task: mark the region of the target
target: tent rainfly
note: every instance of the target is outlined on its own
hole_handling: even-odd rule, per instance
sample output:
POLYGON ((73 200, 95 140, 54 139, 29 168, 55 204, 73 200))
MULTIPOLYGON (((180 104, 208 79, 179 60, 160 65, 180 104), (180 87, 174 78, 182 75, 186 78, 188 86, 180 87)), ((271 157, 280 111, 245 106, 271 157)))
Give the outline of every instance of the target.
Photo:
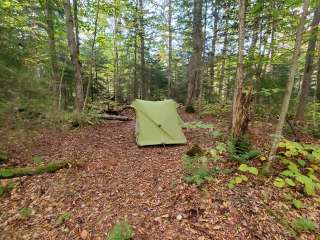
POLYGON ((136 141, 138 146, 154 145, 165 144, 183 144, 187 142, 181 127, 183 122, 177 112, 177 106, 176 102, 172 100, 156 101, 135 100, 131 105, 135 109, 136 115, 136 141))

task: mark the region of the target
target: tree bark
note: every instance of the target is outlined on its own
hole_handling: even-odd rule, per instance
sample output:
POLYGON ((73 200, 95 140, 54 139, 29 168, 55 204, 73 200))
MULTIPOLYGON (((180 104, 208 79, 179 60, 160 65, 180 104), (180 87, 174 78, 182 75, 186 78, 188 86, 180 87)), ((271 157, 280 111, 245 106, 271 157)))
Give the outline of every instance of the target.
POLYGON ((272 164, 275 159, 278 146, 278 144, 281 138, 284 125, 288 109, 294 82, 294 78, 295 76, 299 58, 301 45, 305 21, 308 13, 309 0, 304 0, 303 11, 301 16, 299 25, 297 29, 296 35, 296 39, 294 47, 294 51, 287 83, 286 90, 283 101, 282 105, 279 119, 274 137, 268 161, 265 169, 267 173, 270 172, 272 164))
POLYGON ((135 24, 135 28, 134 45, 134 81, 133 85, 134 93, 134 99, 140 98, 139 97, 139 85, 137 72, 138 67, 137 60, 138 39, 139 28, 138 17, 137 18, 138 12, 138 2, 136 2, 135 11, 135 20, 134 18, 135 24))
POLYGON ((84 108, 86 107, 86 103, 87 103, 90 92, 92 80, 93 78, 93 65, 96 65, 96 59, 95 48, 97 31, 100 6, 100 0, 97 0, 96 4, 97 4, 96 8, 96 12, 94 26, 94 30, 92 42, 91 48, 90 65, 90 74, 89 79, 87 85, 85 98, 84 103, 84 108))
POLYGON ((74 72, 75 86, 75 107, 76 111, 80 112, 82 110, 83 106, 83 89, 81 73, 81 67, 79 57, 79 53, 77 44, 76 37, 74 30, 74 20, 72 16, 70 0, 64 0, 64 6, 65 18, 68 43, 69 50, 71 54, 71 58, 73 63, 74 72))
POLYGON ((224 37, 222 53, 222 61, 220 75, 219 79, 218 92, 220 98, 222 99, 222 91, 224 79, 225 73, 225 67, 227 55, 228 41, 228 15, 226 15, 225 24, 224 37))
POLYGON ((48 36, 48 46, 50 55, 51 73, 52 82, 51 83, 52 88, 55 94, 55 107, 58 108, 59 85, 59 74, 57 55, 56 50, 55 35, 54 18, 54 14, 53 10, 54 6, 52 0, 45 0, 45 8, 46 18, 47 28, 46 28, 48 36))
POLYGON ((319 102, 320 102, 320 42, 319 44, 317 53, 318 53, 317 71, 316 84, 316 101, 319 102))
POLYGON ((233 99, 232 120, 231 129, 232 136, 237 139, 238 138, 243 134, 243 132, 238 130, 245 129, 246 129, 246 127, 240 126, 243 122, 244 123, 241 119, 242 119, 242 107, 241 105, 242 101, 241 99, 243 95, 242 95, 244 75, 244 66, 243 62, 244 54, 244 50, 245 28, 245 0, 239 0, 240 7, 239 12, 239 38, 238 42, 239 48, 237 68, 235 86, 234 94, 233 99))
POLYGON ((172 96, 172 58, 172 33, 173 35, 172 26, 172 0, 168 0, 169 11, 168 16, 168 54, 168 98, 170 99, 172 96))
POLYGON ((140 65, 141 69, 140 73, 141 75, 141 98, 143 99, 147 99, 147 90, 148 92, 147 85, 147 79, 145 65, 145 38, 144 19, 144 13, 143 0, 139 0, 139 14, 140 30, 139 32, 141 44, 140 48, 140 52, 141 58, 140 56, 141 66, 140 65))
POLYGON ((299 100, 299 101, 295 117, 296 122, 297 121, 303 121, 304 119, 304 114, 306 106, 308 95, 309 97, 310 84, 313 71, 313 61, 314 57, 318 31, 318 27, 320 20, 320 0, 317 0, 317 4, 311 25, 311 34, 309 39, 307 51, 305 59, 305 63, 304 72, 299 100))
POLYGON ((186 103, 186 111, 190 112, 194 112, 194 106, 195 102, 198 98, 199 94, 202 65, 202 49, 203 45, 202 34, 202 12, 203 0, 194 0, 193 17, 193 49, 192 56, 189 63, 188 68, 188 89, 186 103))
POLYGON ((213 95, 214 90, 215 72, 215 66, 216 48, 216 44, 218 32, 219 14, 218 10, 219 4, 220 3, 219 0, 215 0, 212 4, 214 6, 213 13, 213 29, 212 48, 211 54, 210 73, 210 86, 208 89, 209 92, 208 93, 209 100, 213 101, 212 97, 213 95))

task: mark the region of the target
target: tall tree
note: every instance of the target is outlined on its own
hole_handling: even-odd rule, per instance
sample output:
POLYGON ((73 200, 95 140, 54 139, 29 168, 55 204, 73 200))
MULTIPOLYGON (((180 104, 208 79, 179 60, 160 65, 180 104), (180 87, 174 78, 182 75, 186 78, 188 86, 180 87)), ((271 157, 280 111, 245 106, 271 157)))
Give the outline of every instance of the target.
POLYGON ((140 58, 141 64, 140 69, 141 89, 141 97, 142 99, 146 99, 148 94, 147 77, 147 73, 145 65, 145 35, 144 16, 144 11, 143 0, 139 0, 139 18, 140 28, 139 32, 141 44, 140 42, 140 58))
POLYGON ((304 118, 304 114, 307 101, 309 94, 311 78, 313 71, 314 67, 313 66, 313 61, 315 53, 316 44, 318 31, 318 27, 320 20, 320 0, 316 0, 316 7, 311 25, 311 34, 309 39, 308 46, 305 59, 305 63, 304 72, 299 100, 299 101, 295 117, 296 122, 297 121, 302 121, 304 118))
POLYGON ((96 3, 96 12, 94 24, 94 29, 92 42, 91 46, 90 61, 90 72, 89 79, 87 85, 85 97, 84 102, 84 108, 85 108, 90 92, 92 82, 93 78, 93 66, 97 67, 96 66, 96 58, 95 49, 97 33, 98 22, 100 6, 100 0, 97 0, 96 3))
POLYGON ((294 84, 294 78, 296 73, 302 40, 303 33, 305 21, 308 13, 309 0, 304 0, 303 9, 299 24, 296 33, 296 39, 294 47, 294 51, 293 56, 291 61, 291 65, 287 82, 286 91, 284 96, 279 119, 274 137, 272 144, 271 150, 269 156, 268 162, 266 166, 266 172, 270 172, 272 164, 276 156, 276 152, 278 147, 279 142, 281 138, 284 125, 287 114, 288 109, 292 91, 294 84))
POLYGON ((173 32, 172 27, 172 0, 168 0, 168 6, 169 10, 168 15, 168 52, 168 98, 171 98, 172 96, 172 84, 173 86, 172 77, 172 36, 173 32))
POLYGON ((45 4, 46 22, 47 26, 46 29, 48 36, 48 46, 50 55, 51 73, 51 85, 53 88, 55 95, 55 103, 56 107, 58 107, 59 85, 60 81, 59 76, 58 70, 59 72, 58 65, 57 55, 56 48, 55 34, 54 15, 54 5, 52 0, 45 0, 45 4))
MULTIPOLYGON (((71 10, 71 5, 70 0, 64 0, 64 8, 66 27, 68 42, 69 49, 71 54, 71 58, 73 63, 74 72, 75 86, 75 108, 78 112, 82 110, 83 106, 83 89, 81 73, 81 67, 79 57, 79 47, 77 43, 75 31, 75 26, 78 24, 74 24, 74 21, 71 10)), ((77 15, 77 13, 74 14, 77 15)))
POLYGON ((210 68, 210 88, 207 90, 209 91, 208 94, 210 100, 212 101, 213 89, 214 91, 213 87, 215 79, 215 67, 216 49, 216 45, 218 33, 219 15, 219 0, 211 1, 214 8, 213 11, 213 31, 212 44, 210 68))
POLYGON ((317 66, 317 70, 316 85, 316 101, 319 102, 320 102, 320 44, 319 42, 318 49, 317 54, 318 54, 317 58, 318 58, 317 66))
POLYGON ((244 51, 245 29, 245 0, 239 0, 240 9, 239 10, 239 30, 238 47, 239 51, 238 56, 237 70, 236 74, 235 87, 233 99, 232 118, 231 132, 233 137, 236 138, 240 137, 242 134, 242 122, 243 120, 241 112, 242 107, 241 105, 242 101, 241 100, 243 87, 244 75, 244 65, 243 61, 244 57, 244 51))
POLYGON ((202 64, 202 51, 203 45, 202 34, 203 36, 202 29, 202 14, 203 0, 194 0, 193 5, 193 35, 192 39, 193 45, 193 49, 192 56, 188 65, 188 71, 187 75, 188 81, 188 89, 186 103, 186 111, 190 112, 194 112, 194 105, 196 100, 198 99, 200 87, 202 64))

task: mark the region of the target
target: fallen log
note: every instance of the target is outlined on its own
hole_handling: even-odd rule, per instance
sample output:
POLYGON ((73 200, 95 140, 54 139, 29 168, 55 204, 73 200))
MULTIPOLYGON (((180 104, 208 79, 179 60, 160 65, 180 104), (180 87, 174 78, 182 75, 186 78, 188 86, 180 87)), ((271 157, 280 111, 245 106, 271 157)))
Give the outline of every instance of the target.
POLYGON ((27 167, 7 168, 0 168, 0 179, 6 179, 18 177, 27 176, 31 176, 46 173, 53 173, 59 170, 60 169, 68 167, 70 163, 65 161, 59 161, 61 162, 56 162, 48 163, 47 165, 43 165, 34 167, 27 167))
POLYGON ((115 120, 124 121, 128 121, 132 120, 132 119, 126 116, 117 115, 101 114, 98 117, 98 118, 108 120, 115 120))

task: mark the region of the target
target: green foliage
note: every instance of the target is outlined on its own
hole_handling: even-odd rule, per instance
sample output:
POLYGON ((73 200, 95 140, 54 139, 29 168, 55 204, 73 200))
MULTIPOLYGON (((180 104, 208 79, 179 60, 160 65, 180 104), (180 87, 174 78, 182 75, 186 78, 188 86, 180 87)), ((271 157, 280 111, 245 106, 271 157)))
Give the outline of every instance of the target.
POLYGON ((238 169, 243 172, 248 172, 252 174, 257 176, 258 174, 258 169, 254 167, 251 167, 246 164, 241 164, 238 169))
POLYGON ((30 208, 22 208, 21 210, 20 208, 19 214, 22 219, 27 219, 31 217, 33 213, 33 210, 30 208))
POLYGON ((301 201, 297 199, 293 199, 292 202, 293 207, 297 209, 301 209, 303 204, 302 203, 301 201))
POLYGON ((5 153, 1 151, 0 152, 0 163, 3 162, 7 161, 8 158, 6 153, 5 153))
POLYGON ((221 136, 223 134, 218 130, 213 130, 209 132, 210 135, 216 138, 221 136))
POLYGON ((320 148, 316 146, 310 145, 304 145, 299 143, 286 140, 284 140, 279 143, 278 147, 280 148, 279 155, 281 159, 282 157, 281 163, 285 165, 286 169, 281 172, 279 177, 276 178, 274 185, 278 187, 286 187, 284 186, 294 187, 297 185, 303 186, 305 193, 312 196, 316 194, 317 189, 320 190, 320 181, 316 175, 316 170, 317 172, 319 168, 320 158, 320 148))
MULTIPOLYGON (((242 183, 243 182, 247 182, 248 180, 247 176, 243 175, 239 175, 230 180, 227 185, 229 189, 231 189, 235 187, 237 185, 242 183)), ((238 169, 238 170, 242 172, 249 173, 256 176, 258 175, 258 169, 254 167, 251 167, 246 164, 241 164, 238 169)))
POLYGON ((0 197, 7 195, 9 192, 10 194, 10 191, 14 189, 15 185, 16 184, 12 181, 8 181, 5 185, 0 185, 0 197))
POLYGON ((191 129, 198 129, 196 128, 203 129, 213 129, 213 125, 208 123, 204 123, 200 121, 194 121, 192 122, 185 122, 182 127, 184 128, 191 129))
POLYGON ((68 115, 68 121, 71 125, 73 127, 82 127, 87 125, 91 125, 98 120, 98 116, 96 112, 92 111, 83 111, 81 112, 73 112, 68 115))
POLYGON ((219 168, 215 167, 209 167, 209 161, 206 155, 198 156, 200 155, 190 156, 186 154, 182 156, 182 160, 184 164, 184 175, 185 173, 184 179, 186 183, 190 184, 194 184, 198 186, 199 186, 207 182, 212 180, 215 173, 219 171, 219 168))
POLYGON ((207 104, 202 107, 202 114, 207 114, 215 116, 228 113, 230 111, 231 107, 229 104, 211 103, 213 104, 207 104))
POLYGON ((37 164, 39 164, 44 162, 44 160, 43 156, 39 155, 36 155, 32 157, 33 162, 37 164))
POLYGON ((252 146, 250 140, 247 136, 245 136, 238 139, 234 139, 229 142, 228 145, 228 151, 232 159, 239 162, 246 162, 255 158, 259 156, 260 154, 261 153, 257 150, 252 149, 252 146))
POLYGON ((128 240, 133 239, 134 235, 134 232, 132 226, 126 221, 121 221, 117 223, 113 226, 113 227, 108 234, 107 239, 108 240, 128 240))
POLYGON ((56 222, 57 225, 61 225, 65 224, 69 219, 70 221, 71 215, 71 213, 67 212, 62 213, 57 219, 56 222))
POLYGON ((310 232, 315 231, 318 227, 312 220, 304 218, 300 218, 296 220, 292 223, 294 230, 300 233, 303 232, 310 232))

